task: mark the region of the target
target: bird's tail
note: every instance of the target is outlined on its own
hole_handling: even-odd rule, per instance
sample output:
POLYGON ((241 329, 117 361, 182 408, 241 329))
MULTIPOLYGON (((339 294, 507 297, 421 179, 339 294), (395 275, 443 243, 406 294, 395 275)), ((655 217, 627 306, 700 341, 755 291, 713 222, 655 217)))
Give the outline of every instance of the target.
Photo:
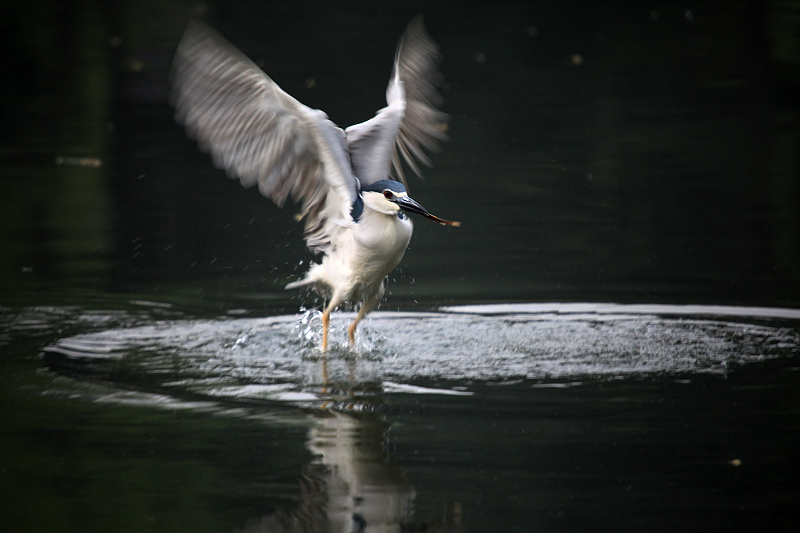
POLYGON ((309 278, 305 278, 300 280, 290 283, 285 286, 285 290, 289 290, 299 288, 306 287, 313 284, 313 280, 307 279, 309 278))

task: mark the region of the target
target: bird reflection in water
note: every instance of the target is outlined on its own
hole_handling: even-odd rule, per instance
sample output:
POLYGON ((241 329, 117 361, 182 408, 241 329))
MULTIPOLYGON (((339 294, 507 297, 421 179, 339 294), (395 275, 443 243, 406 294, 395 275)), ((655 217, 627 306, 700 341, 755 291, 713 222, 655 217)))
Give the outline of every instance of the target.
POLYGON ((307 446, 316 459, 304 469, 298 506, 282 510, 249 522, 242 533, 292 533, 297 532, 364 533, 415 532, 420 531, 453 533, 462 531, 461 523, 462 507, 460 502, 448 502, 443 505, 441 518, 431 523, 414 523, 415 490, 406 479, 404 469, 389 462, 383 447, 390 425, 377 414, 366 412, 341 412, 333 410, 323 410, 312 415, 315 423, 308 436, 307 446))
POLYGON ((325 382, 324 387, 331 399, 329 405, 310 414, 313 424, 308 434, 307 446, 315 459, 304 468, 298 505, 290 509, 280 509, 274 513, 249 522, 244 529, 244 533, 334 532, 339 533, 391 533, 424 531, 453 533, 462 531, 461 525, 462 505, 458 502, 448 502, 443 505, 441 518, 431 523, 414 522, 414 506, 416 492, 407 479, 403 467, 390 463, 385 444, 391 424, 377 411, 380 395, 355 395, 355 389, 363 390, 367 384, 352 384, 347 393, 334 398, 331 384, 325 382))

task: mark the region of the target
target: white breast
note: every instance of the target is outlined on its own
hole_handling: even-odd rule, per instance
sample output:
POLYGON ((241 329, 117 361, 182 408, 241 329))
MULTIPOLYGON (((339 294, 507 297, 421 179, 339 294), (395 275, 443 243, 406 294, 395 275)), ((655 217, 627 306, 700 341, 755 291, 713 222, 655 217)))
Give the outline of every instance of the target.
POLYGON ((361 218, 355 226, 353 234, 355 249, 354 257, 358 266, 354 265, 354 271, 360 271, 363 282, 369 284, 382 281, 399 263, 403 256, 411 238, 413 227, 410 219, 406 216, 388 215, 366 208, 363 213, 361 218))
POLYGON ((320 264, 314 265, 307 274, 305 280, 296 286, 308 284, 324 292, 334 300, 357 302, 368 301, 371 306, 377 305, 383 293, 383 280, 399 264, 410 241, 413 226, 408 216, 398 217, 397 213, 389 215, 376 211, 366 206, 358 222, 348 222, 348 231, 340 232, 334 237, 331 248, 320 264))

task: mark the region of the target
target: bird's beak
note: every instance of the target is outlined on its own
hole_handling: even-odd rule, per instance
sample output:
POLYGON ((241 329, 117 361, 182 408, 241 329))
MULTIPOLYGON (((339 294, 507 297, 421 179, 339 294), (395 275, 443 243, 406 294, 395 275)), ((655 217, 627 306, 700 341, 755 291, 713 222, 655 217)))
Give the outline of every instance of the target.
POLYGON ((440 224, 448 226, 458 227, 462 224, 457 221, 451 221, 442 219, 428 212, 424 207, 414 200, 407 196, 397 198, 395 200, 398 206, 404 211, 418 214, 440 224))

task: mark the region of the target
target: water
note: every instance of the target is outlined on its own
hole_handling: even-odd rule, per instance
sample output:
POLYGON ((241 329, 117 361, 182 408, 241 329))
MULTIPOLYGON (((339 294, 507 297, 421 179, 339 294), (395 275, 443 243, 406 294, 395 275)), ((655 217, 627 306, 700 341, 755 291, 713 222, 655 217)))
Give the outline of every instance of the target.
POLYGON ((192 6, 182 3, 3 7, 1 39, 11 51, 0 92, 6 103, 0 135, 0 459, 0 531, 360 531, 576 531, 795 531, 797 524, 800 256, 796 20, 795 5, 559 2, 425 5, 425 21, 443 53, 445 111, 451 115, 448 142, 423 181, 411 180, 411 195, 439 216, 464 222, 457 230, 417 220, 410 249, 391 280, 382 308, 365 321, 353 350, 345 342, 349 312, 334 314, 331 353, 321 356, 318 300, 283 290, 309 263, 291 206, 283 211, 223 176, 173 122, 166 82, 171 57, 188 16, 199 13, 266 69, 283 88, 343 126, 369 118, 382 104, 396 39, 419 6, 236 2, 192 6))
POLYGON ((192 319, 36 307, 4 316, 5 352, 10 363, 5 373, 5 454, 17 458, 2 471, 7 490, 2 516, 11 530, 132 528, 268 531, 293 523, 290 530, 347 531, 363 520, 374 531, 437 529, 447 531, 527 530, 532 523, 545 530, 603 529, 636 530, 782 528, 795 505, 798 426, 794 399, 799 377, 800 314, 793 309, 704 306, 561 304, 454 306, 431 312, 378 312, 364 324, 355 349, 344 348, 347 315, 334 316, 333 348, 326 357, 319 352, 318 311, 261 318, 192 319), (41 358, 24 357, 31 344, 44 346, 41 358), (32 504, 47 506, 47 515, 31 511, 32 504), (64 326, 80 333, 60 337, 64 326))
MULTIPOLYGON (((400 384, 426 380, 507 382, 522 379, 546 379, 565 380, 638 377, 661 374, 698 373, 726 374, 730 369, 745 364, 794 355, 798 347, 797 332, 789 328, 704 318, 719 314, 724 317, 800 319, 800 313, 794 310, 691 306, 521 305, 463 306, 427 313, 376 312, 352 351, 347 346, 343 325, 355 315, 336 316, 330 339, 337 355, 320 355, 321 313, 315 310, 300 315, 250 319, 169 321, 129 328, 107 330, 64 338, 44 350, 47 364, 82 374, 87 369, 106 380, 133 379, 163 391, 175 390, 209 397, 324 402, 330 399, 309 394, 309 387, 326 390, 331 383, 387 385, 390 391, 408 391, 400 384)), ((459 394, 456 390, 427 391, 459 394)))

